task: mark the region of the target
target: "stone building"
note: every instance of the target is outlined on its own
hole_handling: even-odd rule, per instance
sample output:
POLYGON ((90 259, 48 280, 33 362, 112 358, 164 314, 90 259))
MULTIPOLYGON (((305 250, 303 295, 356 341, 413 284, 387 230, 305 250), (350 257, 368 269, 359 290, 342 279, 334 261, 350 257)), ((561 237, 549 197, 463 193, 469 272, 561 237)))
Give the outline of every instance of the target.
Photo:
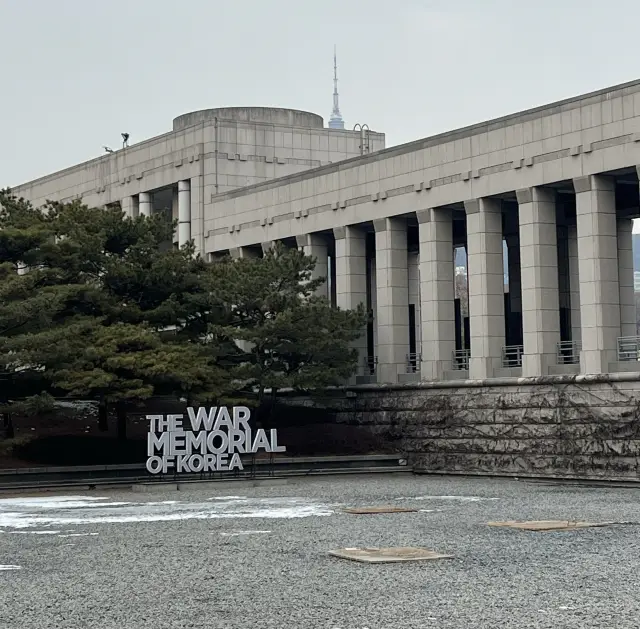
POLYGON ((387 383, 615 373, 640 371, 636 333, 632 247, 632 219, 640 214, 638 167, 640 160, 640 80, 317 168, 216 195, 205 221, 205 254, 257 255, 275 241, 303 247, 319 259, 318 272, 330 271, 325 293, 340 307, 350 308, 364 302, 373 313, 373 325, 360 344, 363 368, 359 382, 387 383), (454 292, 454 250, 462 248, 467 256, 469 319, 461 318, 454 292), (503 268, 503 246, 509 251, 503 268), (505 270, 510 288, 505 295, 505 270))
POLYGON ((350 309, 363 302, 372 313, 372 323, 360 342, 361 368, 358 382, 396 383, 639 371, 631 239, 632 219, 640 214, 638 167, 640 160, 640 80, 386 149, 382 133, 324 128, 320 116, 293 110, 254 108, 211 109, 184 114, 174 120, 173 131, 15 188, 16 193, 35 202, 80 198, 88 204, 102 206, 118 202, 132 216, 166 210, 179 220, 177 245, 193 239, 198 251, 213 261, 218 255, 259 256, 276 241, 303 248, 318 259, 317 272, 328 278, 322 292, 338 306, 350 309), (456 259, 466 259, 469 317, 464 316, 454 290, 456 259))
POLYGON ((117 203, 131 216, 160 211, 170 212, 180 223, 175 242, 182 244, 193 238, 198 251, 206 250, 205 218, 213 216, 212 200, 215 196, 233 189, 304 171, 382 149, 385 145, 384 133, 325 128, 322 116, 298 110, 254 107, 230 107, 189 112, 174 119, 172 131, 15 187, 13 192, 39 206, 48 200, 67 201, 80 198, 89 206, 106 206, 117 203))

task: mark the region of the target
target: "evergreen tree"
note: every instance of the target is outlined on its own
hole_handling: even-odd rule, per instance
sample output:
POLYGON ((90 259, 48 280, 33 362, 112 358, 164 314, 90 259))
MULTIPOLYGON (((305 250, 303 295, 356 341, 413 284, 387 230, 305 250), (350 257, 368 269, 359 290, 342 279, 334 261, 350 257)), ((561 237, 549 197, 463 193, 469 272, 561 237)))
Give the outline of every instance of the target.
POLYGON ((24 380, 27 374, 45 391, 101 400, 103 405, 115 403, 119 413, 120 434, 124 434, 124 403, 139 401, 155 393, 176 395, 199 399, 219 399, 228 389, 226 373, 216 366, 216 352, 205 349, 184 331, 194 327, 194 296, 206 290, 197 283, 206 279, 205 267, 189 247, 177 250, 169 246, 174 226, 164 217, 126 219, 119 208, 93 210, 77 202, 68 204, 52 203, 40 212, 5 192, 0 201, 5 209, 0 217, 0 268, 4 274, 0 289, 0 358, 5 371, 24 380), (21 275, 16 272, 23 260, 29 271, 21 275))
POLYGON ((214 345, 219 347, 224 339, 237 341, 234 351, 227 356, 235 377, 247 387, 257 390, 261 402, 266 390, 270 388, 273 398, 279 389, 312 390, 343 383, 357 368, 358 352, 349 345, 363 334, 366 320, 364 310, 347 311, 331 306, 327 299, 314 294, 325 278, 312 278, 316 260, 295 249, 287 249, 280 244, 260 259, 225 260, 211 266, 218 302, 227 305, 223 323, 209 326, 214 345))
POLYGON ((324 278, 311 279, 316 260, 281 245, 261 258, 205 264, 190 245, 176 249, 171 244, 174 226, 165 216, 126 218, 119 208, 93 209, 79 203, 51 203, 40 210, 2 190, 0 194, 0 391, 0 405, 10 409, 9 399, 23 397, 40 406, 53 394, 100 400, 103 427, 108 405, 116 405, 120 435, 125 435, 125 406, 159 394, 185 397, 192 402, 234 403, 243 391, 257 391, 261 402, 267 389, 274 395, 280 389, 310 390, 340 384, 356 370, 357 352, 349 346, 364 332, 364 310, 342 311, 314 294, 324 278))
POLYGON ((39 406, 48 400, 47 391, 48 384, 44 379, 42 365, 24 361, 18 350, 8 348, 9 343, 48 330, 85 288, 71 280, 57 269, 48 268, 42 264, 43 257, 54 241, 54 230, 51 217, 40 211, 34 209, 24 200, 15 198, 6 191, 0 191, 0 402, 6 436, 13 436, 10 399, 25 398, 39 406), (34 272, 23 273, 28 265, 34 272))

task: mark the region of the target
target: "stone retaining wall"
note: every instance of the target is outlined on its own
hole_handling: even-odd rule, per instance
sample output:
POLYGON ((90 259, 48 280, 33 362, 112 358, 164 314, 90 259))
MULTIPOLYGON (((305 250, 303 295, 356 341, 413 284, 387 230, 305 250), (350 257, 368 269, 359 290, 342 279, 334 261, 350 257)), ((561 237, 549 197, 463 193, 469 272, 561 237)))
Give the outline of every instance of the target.
POLYGON ((560 377, 543 379, 527 384, 521 379, 516 386, 488 386, 475 383, 444 388, 431 385, 419 387, 369 387, 348 392, 335 392, 313 402, 293 397, 286 400, 287 404, 320 406, 326 409, 336 423, 357 427, 363 439, 374 439, 388 448, 407 453, 416 471, 524 475, 564 475, 589 477, 600 476, 623 478, 637 478, 640 459, 640 381, 609 381, 605 378, 560 377))

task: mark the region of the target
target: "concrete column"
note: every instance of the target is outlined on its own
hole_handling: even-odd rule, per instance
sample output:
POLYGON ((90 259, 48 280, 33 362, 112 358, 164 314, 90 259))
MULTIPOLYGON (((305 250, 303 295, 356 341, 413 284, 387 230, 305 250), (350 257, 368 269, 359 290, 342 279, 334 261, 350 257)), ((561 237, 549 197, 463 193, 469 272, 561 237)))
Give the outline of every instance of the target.
POLYGON ((180 247, 186 245, 191 239, 191 186, 189 180, 178 181, 178 243, 180 247))
POLYGON ((582 337, 581 328, 580 305, 580 289, 579 274, 577 229, 576 225, 569 225, 567 228, 567 238, 568 254, 570 302, 571 314, 571 340, 574 342, 580 342, 582 337))
POLYGON ((455 314, 454 301, 455 295, 452 226, 452 214, 449 210, 435 208, 422 210, 417 213, 419 225, 421 317, 422 358, 421 369, 421 380, 437 380, 443 378, 444 371, 451 369, 452 357, 455 347, 455 314))
POLYGON ((574 180, 576 199, 577 229, 579 265, 582 340, 581 371, 587 374, 608 373, 610 364, 617 361, 617 340, 620 335, 620 294, 618 274, 617 234, 614 181, 605 176, 586 176, 574 180))
POLYGON ((617 243, 621 325, 620 335, 624 337, 637 335, 636 326, 636 313, 634 283, 634 274, 632 232, 633 222, 632 218, 618 218, 617 223, 617 243))
POLYGON ((499 199, 488 198, 466 201, 468 268, 471 354, 469 375, 470 379, 481 379, 493 377, 495 369, 502 368, 502 349, 505 343, 504 302, 504 282, 501 203, 499 199))
POLYGON ((328 277, 329 272, 328 249, 327 243, 324 238, 316 234, 308 234, 295 237, 298 245, 306 255, 316 259, 316 265, 311 274, 311 279, 314 280, 322 277, 325 281, 320 285, 316 291, 316 295, 329 298, 329 294, 328 290, 329 286, 328 277))
POLYGON ((528 377, 548 375, 550 365, 555 365, 557 361, 557 346, 561 339, 560 332, 556 213, 556 202, 555 191, 548 189, 536 187, 517 191, 519 210, 522 294, 523 338, 524 351, 521 376, 528 377))
POLYGON ((406 359, 409 349, 408 280, 407 251, 407 228, 405 219, 388 218, 374 220, 376 248, 376 277, 378 344, 378 383, 397 383, 399 374, 406 372, 406 359))
MULTIPOLYGON (((367 294, 367 282, 366 233, 354 227, 348 226, 334 229, 335 246, 336 280, 336 307, 346 310, 356 309, 361 304, 366 308, 367 294)), ((367 356, 367 349, 366 330, 363 330, 363 335, 353 343, 359 354, 359 367, 363 364, 367 356)))
POLYGON ((147 192, 139 192, 139 215, 149 217, 152 215, 152 203, 151 194, 147 192))
POLYGON ((129 196, 122 199, 120 203, 122 211, 123 211, 125 216, 129 218, 133 218, 136 216, 135 212, 136 208, 135 199, 133 196, 129 196))

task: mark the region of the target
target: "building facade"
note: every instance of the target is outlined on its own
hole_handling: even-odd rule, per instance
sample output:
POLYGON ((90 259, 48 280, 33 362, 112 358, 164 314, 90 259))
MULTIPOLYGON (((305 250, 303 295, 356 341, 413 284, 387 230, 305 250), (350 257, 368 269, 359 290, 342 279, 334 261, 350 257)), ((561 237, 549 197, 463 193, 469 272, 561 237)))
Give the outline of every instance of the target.
POLYGON ((212 198, 227 191, 329 164, 384 148, 384 134, 325 128, 323 118, 313 113, 287 109, 250 107, 209 109, 184 114, 174 119, 172 131, 104 155, 98 158, 15 187, 13 192, 39 206, 48 200, 67 201, 80 198, 89 206, 107 206, 118 202, 130 216, 161 211, 171 212, 180 225, 175 239, 181 244, 193 239, 199 252, 205 249, 204 218, 212 216, 212 198))
POLYGON ((211 260, 221 255, 260 256, 276 242, 303 249, 317 259, 316 273, 328 278, 321 291, 339 307, 353 308, 362 303, 371 312, 371 322, 358 345, 361 361, 359 382, 395 383, 416 381, 483 380, 583 373, 594 374, 640 371, 634 295, 632 219, 640 215, 638 167, 640 163, 640 80, 384 150, 384 135, 323 128, 319 116, 290 110, 205 110, 176 118, 173 132, 15 189, 38 205, 46 198, 65 199, 79 197, 92 206, 120 202, 131 216, 169 208, 179 220, 178 244, 194 239, 197 249, 211 260))
POLYGON ((632 247, 632 219, 640 214, 638 167, 640 163, 640 80, 425 139, 217 195, 204 224, 206 254, 256 255, 276 241, 304 248, 319 259, 318 272, 330 276, 325 292, 339 307, 352 308, 363 302, 371 312, 373 322, 359 346, 362 361, 361 382, 393 383, 420 380, 484 379, 640 371, 636 333, 632 247), (456 249, 467 261, 468 317, 464 316, 456 295, 456 249))

